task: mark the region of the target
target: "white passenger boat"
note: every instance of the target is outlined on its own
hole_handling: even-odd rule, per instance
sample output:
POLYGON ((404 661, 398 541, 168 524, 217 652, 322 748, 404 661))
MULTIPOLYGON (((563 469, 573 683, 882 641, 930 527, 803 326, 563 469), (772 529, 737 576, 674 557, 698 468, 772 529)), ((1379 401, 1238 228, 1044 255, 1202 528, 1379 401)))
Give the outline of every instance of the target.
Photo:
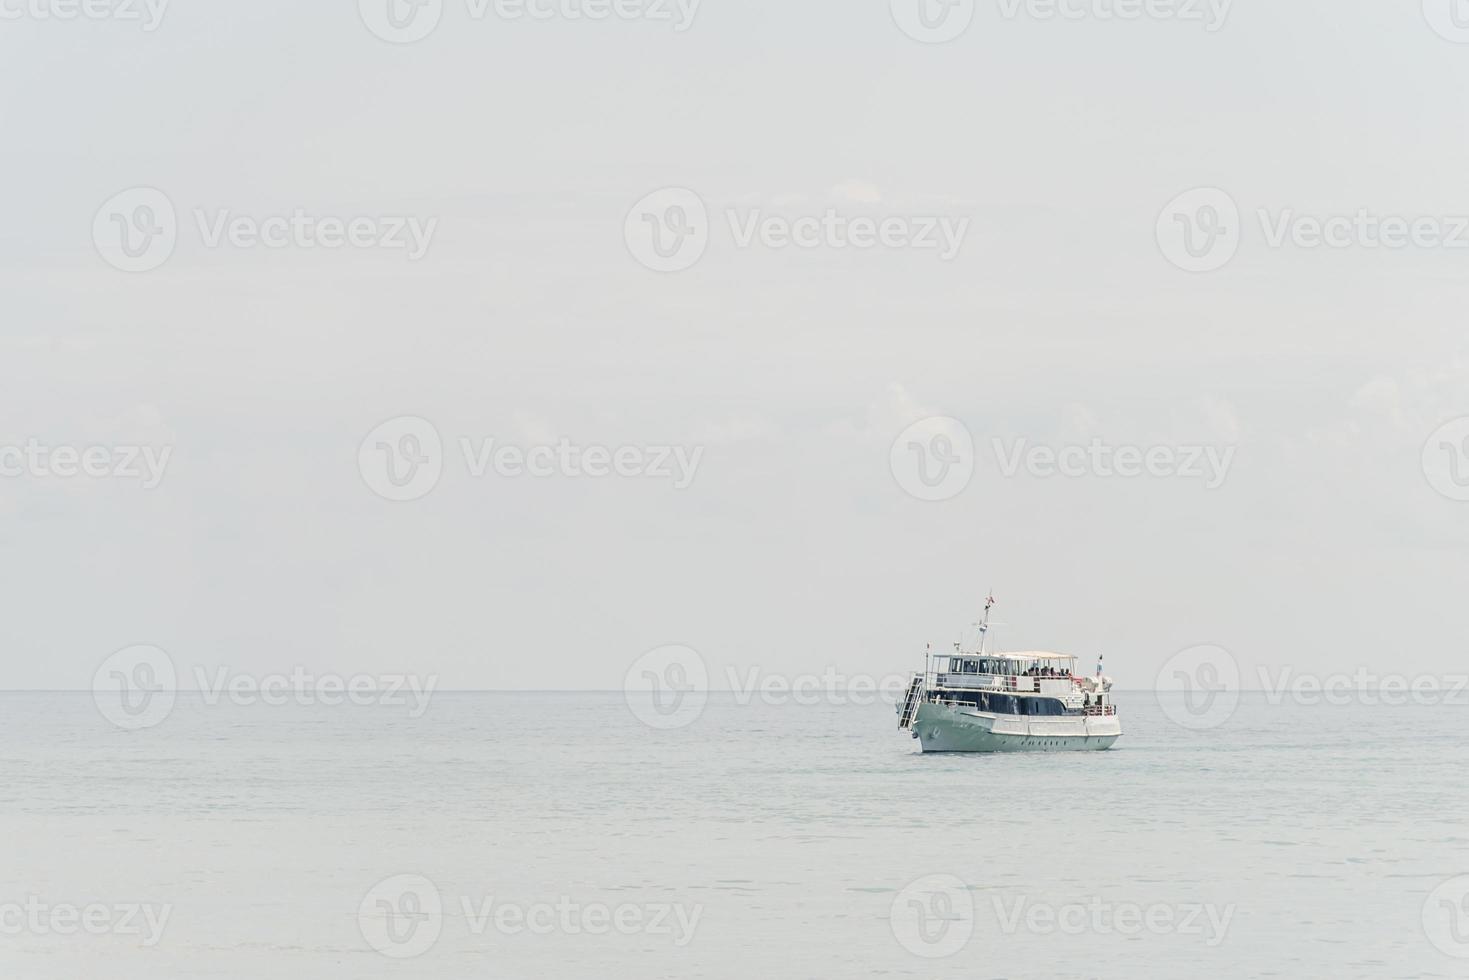
POLYGON ((977 645, 966 652, 958 642, 952 654, 925 655, 925 672, 913 674, 904 699, 898 704, 899 726, 920 740, 922 752, 1066 751, 1107 749, 1123 734, 1111 694, 1112 678, 1103 675, 1100 657, 1095 677, 1078 676, 1074 656, 1040 652, 986 652, 990 610, 996 602, 992 595, 987 597, 977 645))

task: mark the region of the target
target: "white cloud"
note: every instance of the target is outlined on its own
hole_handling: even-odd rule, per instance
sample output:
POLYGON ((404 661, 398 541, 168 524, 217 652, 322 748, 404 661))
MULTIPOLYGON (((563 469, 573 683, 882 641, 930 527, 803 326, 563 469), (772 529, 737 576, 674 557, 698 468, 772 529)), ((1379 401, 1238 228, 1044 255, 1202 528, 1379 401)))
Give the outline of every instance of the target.
POLYGON ((1403 400, 1402 387, 1396 379, 1384 376, 1379 376, 1368 381, 1353 394, 1351 401, 1353 407, 1362 410, 1373 417, 1388 419, 1394 427, 1405 428, 1409 423, 1403 400))
POLYGON ((858 179, 851 178, 834 185, 830 190, 831 194, 840 201, 857 204, 879 204, 883 202, 883 196, 878 187, 869 182, 858 179))
POLYGON ((740 416, 705 425, 699 430, 695 441, 701 444, 725 444, 773 438, 779 435, 779 430, 769 418, 752 416, 740 416))
POLYGON ((1237 444, 1241 437, 1241 428, 1235 406, 1226 399, 1212 395, 1206 395, 1201 400, 1203 412, 1216 437, 1222 442, 1229 445, 1237 444))
POLYGON ((770 199, 771 206, 779 208, 792 207, 803 205, 810 199, 807 195, 800 193, 787 193, 776 195, 770 199))
POLYGON ((541 445, 555 443, 559 437, 556 426, 549 420, 521 409, 516 409, 511 416, 517 436, 527 444, 541 445))

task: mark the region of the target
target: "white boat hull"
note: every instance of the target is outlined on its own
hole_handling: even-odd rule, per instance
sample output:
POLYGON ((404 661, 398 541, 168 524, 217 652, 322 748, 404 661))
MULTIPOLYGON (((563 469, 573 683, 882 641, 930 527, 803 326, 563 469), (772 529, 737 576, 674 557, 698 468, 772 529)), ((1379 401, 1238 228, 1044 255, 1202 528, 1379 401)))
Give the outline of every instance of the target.
POLYGON ((967 752, 971 753, 1021 751, 1055 752, 1060 751, 1093 751, 1108 749, 1123 733, 1117 715, 1033 716, 996 715, 971 709, 925 702, 919 706, 911 727, 924 752, 967 752))

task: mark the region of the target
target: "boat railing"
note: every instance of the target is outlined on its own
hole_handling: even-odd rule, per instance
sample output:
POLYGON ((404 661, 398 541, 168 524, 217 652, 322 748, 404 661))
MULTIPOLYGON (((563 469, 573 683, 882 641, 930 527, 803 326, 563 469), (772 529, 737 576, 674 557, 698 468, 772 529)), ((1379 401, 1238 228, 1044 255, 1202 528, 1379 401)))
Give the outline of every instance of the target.
POLYGON ((1091 705, 1083 708, 1083 714, 1090 716, 1114 716, 1117 712, 1117 706, 1110 704, 1104 705, 1091 705))
POLYGON ((928 671, 925 676, 925 684, 930 689, 949 686, 953 677, 974 678, 982 682, 964 689, 990 689, 1004 692, 1027 693, 1041 693, 1041 681, 1069 681, 1073 688, 1081 686, 1082 679, 1074 675, 1038 675, 966 674, 942 671, 928 671))

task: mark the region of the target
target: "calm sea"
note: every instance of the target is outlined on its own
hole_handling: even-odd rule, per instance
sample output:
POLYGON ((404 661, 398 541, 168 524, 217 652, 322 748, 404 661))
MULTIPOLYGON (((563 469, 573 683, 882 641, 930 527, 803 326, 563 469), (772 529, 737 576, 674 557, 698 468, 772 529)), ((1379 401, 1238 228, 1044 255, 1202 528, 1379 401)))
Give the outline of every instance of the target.
POLYGON ((1469 850, 1468 707, 1279 706, 1247 694, 1224 726, 1198 731, 1172 723, 1151 692, 1119 695, 1126 736, 1108 753, 922 757, 886 704, 771 705, 715 694, 691 725, 665 732, 639 722, 621 694, 439 694, 416 719, 405 706, 216 706, 185 694, 157 728, 125 732, 106 722, 88 694, 0 694, 0 976, 7 978, 501 978, 1160 977, 1469 977, 1469 850))

